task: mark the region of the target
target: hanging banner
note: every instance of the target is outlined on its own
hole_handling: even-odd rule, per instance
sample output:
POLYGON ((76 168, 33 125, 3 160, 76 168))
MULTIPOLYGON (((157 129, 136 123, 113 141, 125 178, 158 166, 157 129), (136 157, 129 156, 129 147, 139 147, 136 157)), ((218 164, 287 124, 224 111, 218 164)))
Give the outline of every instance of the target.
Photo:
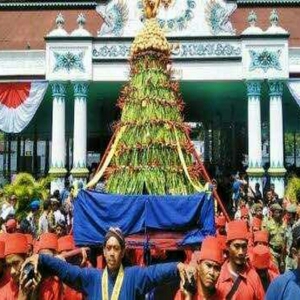
POLYGON ((291 93, 299 106, 300 108, 300 80, 290 80, 287 84, 288 87, 291 93))
POLYGON ((0 83, 0 130, 9 133, 18 133, 22 131, 29 123, 31 121, 44 97, 48 84, 47 82, 33 82, 16 82, 0 83))

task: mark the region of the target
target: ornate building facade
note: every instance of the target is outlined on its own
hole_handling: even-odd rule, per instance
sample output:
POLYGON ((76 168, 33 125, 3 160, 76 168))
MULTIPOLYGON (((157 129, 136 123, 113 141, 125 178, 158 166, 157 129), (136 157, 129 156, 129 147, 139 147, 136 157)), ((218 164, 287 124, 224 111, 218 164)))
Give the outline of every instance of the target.
MULTIPOLYGON (((0 129, 6 133, 2 159, 3 170, 6 176, 14 172, 30 169, 36 173, 49 173, 58 177, 52 184, 52 190, 62 188, 65 175, 70 171, 75 178, 84 179, 88 172, 87 167, 94 161, 98 161, 106 146, 111 134, 111 124, 119 117, 115 105, 121 85, 128 80, 128 59, 133 38, 143 25, 144 16, 142 0, 80 1, 8 1, 0 1, 0 129), (17 83, 44 84, 44 89, 36 101, 37 107, 21 125, 13 119, 8 125, 4 123, 1 112, 6 119, 11 110, 3 110, 15 93, 17 83)), ((300 100, 299 76, 300 72, 300 1, 292 0, 238 0, 234 1, 216 0, 165 0, 160 3, 158 21, 164 29, 171 44, 174 67, 173 77, 181 82, 183 96, 186 103, 186 121, 200 123, 204 131, 205 159, 214 164, 238 169, 245 157, 250 184, 253 188, 256 182, 262 184, 262 177, 267 171, 280 197, 284 194, 285 162, 284 132, 299 134, 300 100), (263 155, 265 144, 268 148, 267 155, 263 155)), ((297 146, 294 142, 295 159, 297 163, 297 146)))

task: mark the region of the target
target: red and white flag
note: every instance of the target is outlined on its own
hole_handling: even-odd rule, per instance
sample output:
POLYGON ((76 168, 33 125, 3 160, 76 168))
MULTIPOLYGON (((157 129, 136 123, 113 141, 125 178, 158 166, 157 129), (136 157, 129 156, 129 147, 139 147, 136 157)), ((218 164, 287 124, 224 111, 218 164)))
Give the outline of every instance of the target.
POLYGON ((1 130, 7 133, 18 133, 22 131, 29 123, 31 121, 44 97, 48 84, 48 82, 34 81, 32 82, 18 82, 0 83, 0 130, 1 130))

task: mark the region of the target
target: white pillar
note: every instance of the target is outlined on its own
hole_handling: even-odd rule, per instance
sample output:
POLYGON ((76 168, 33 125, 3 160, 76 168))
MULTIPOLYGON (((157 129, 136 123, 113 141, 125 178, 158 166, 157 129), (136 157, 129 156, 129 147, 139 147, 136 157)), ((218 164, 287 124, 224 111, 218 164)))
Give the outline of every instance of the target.
POLYGON ((81 180, 82 182, 86 182, 86 178, 88 174, 88 169, 86 168, 87 154, 87 102, 88 82, 73 82, 74 96, 74 127, 73 160, 73 167, 71 172, 73 176, 75 181, 81 180))
POLYGON ((275 191, 281 199, 284 195, 284 178, 286 171, 284 167, 284 155, 283 122, 282 102, 283 86, 283 82, 279 81, 269 81, 270 110, 270 167, 268 171, 271 178, 271 183, 275 183, 275 191))
POLYGON ((60 82, 51 82, 53 102, 52 111, 52 129, 51 158, 51 166, 49 172, 54 178, 51 184, 51 193, 53 193, 56 189, 61 190, 64 188, 64 177, 68 171, 65 168, 65 159, 66 155, 65 142, 65 101, 66 89, 64 84, 60 82))
POLYGON ((247 88, 248 104, 248 167, 247 171, 249 179, 249 184, 254 191, 255 189, 255 184, 259 182, 261 191, 262 193, 262 176, 264 172, 262 165, 262 154, 261 131, 261 108, 260 104, 261 90, 261 81, 246 81, 247 88))

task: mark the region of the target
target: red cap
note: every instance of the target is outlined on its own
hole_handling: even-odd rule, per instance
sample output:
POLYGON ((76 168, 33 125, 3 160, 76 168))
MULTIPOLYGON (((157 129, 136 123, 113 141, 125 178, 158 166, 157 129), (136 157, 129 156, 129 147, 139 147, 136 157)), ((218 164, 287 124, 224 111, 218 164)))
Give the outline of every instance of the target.
POLYGON ((246 207, 243 207, 240 209, 241 217, 249 216, 249 211, 246 207))
POLYGON ((25 234, 25 235, 27 239, 28 244, 33 246, 33 238, 31 234, 25 234))
POLYGON ((17 225, 17 223, 15 219, 9 219, 5 224, 6 228, 10 230, 12 229, 16 229, 17 225))
POLYGON ((20 233, 12 233, 14 234, 9 234, 7 237, 7 241, 5 244, 5 256, 7 256, 13 254, 27 254, 28 250, 28 244, 27 239, 25 235, 20 233))
POLYGON ((0 241, 0 259, 6 258, 5 257, 5 242, 4 241, 0 241))
POLYGON ((3 232, 1 233, 0 234, 0 241, 6 242, 7 238, 10 234, 3 232))
POLYGON ((43 233, 40 237, 40 239, 38 243, 37 250, 39 251, 44 249, 48 249, 56 251, 58 250, 58 238, 56 234, 52 233, 43 233))
POLYGON ((217 227, 221 227, 226 225, 226 220, 225 216, 221 215, 222 216, 219 216, 215 218, 215 222, 217 227))
POLYGON ((238 239, 243 240, 247 240, 248 232, 247 226, 245 222, 241 220, 236 220, 229 222, 227 225, 227 242, 230 241, 238 239))
POLYGON ((267 246, 259 245, 258 245, 253 248, 253 254, 252 265, 257 269, 266 269, 269 267, 271 260, 271 254, 269 249, 267 246))
POLYGON ((252 227, 255 228, 259 228, 259 230, 261 229, 262 221, 260 218, 254 217, 253 216, 252 223, 252 227))
POLYGON ((223 254, 219 244, 219 240, 215 237, 211 237, 209 236, 204 239, 202 243, 201 249, 200 251, 196 251, 193 253, 192 262, 196 262, 204 260, 210 260, 220 264, 224 263, 223 262, 223 254))
POLYGON ((268 243, 268 232, 266 231, 256 231, 258 232, 254 232, 254 243, 259 242, 268 243))
POLYGON ((64 236, 58 239, 58 251, 59 253, 63 251, 70 251, 75 249, 75 245, 74 240, 72 235, 66 235, 68 236, 64 236))

